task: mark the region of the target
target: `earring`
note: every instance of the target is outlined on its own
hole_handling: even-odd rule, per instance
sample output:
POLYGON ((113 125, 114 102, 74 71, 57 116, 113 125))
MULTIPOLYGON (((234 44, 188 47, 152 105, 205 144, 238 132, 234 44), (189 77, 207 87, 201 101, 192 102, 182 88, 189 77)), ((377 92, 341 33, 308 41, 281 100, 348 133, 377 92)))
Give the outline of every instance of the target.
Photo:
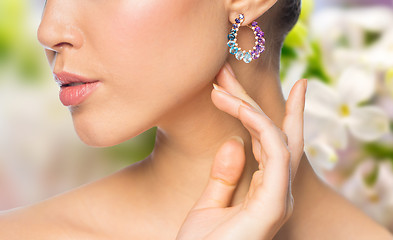
POLYGON ((258 25, 259 24, 255 21, 252 22, 251 25, 246 25, 253 30, 255 36, 256 42, 255 40, 255 45, 252 50, 247 51, 243 50, 238 46, 237 39, 237 34, 239 29, 241 25, 244 21, 244 15, 239 13, 239 17, 235 19, 235 23, 234 23, 230 32, 228 35, 228 41, 227 45, 230 47, 229 52, 234 55, 235 55, 237 60, 242 60, 246 63, 250 63, 254 59, 258 59, 261 53, 265 51, 265 42, 264 33, 258 25))

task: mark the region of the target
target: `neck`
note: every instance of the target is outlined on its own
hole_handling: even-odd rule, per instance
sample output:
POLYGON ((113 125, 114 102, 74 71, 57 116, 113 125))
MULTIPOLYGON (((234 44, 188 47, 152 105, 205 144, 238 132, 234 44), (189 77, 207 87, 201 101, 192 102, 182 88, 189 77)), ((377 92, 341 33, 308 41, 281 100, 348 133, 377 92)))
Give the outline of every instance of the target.
MULTIPOLYGON (((212 83, 194 96, 192 100, 170 113, 167 118, 158 125, 156 143, 153 152, 148 158, 146 162, 150 167, 153 181, 156 181, 155 186, 161 191, 170 192, 172 197, 180 197, 182 201, 189 203, 185 207, 190 208, 200 196, 205 188, 208 180, 213 160, 219 147, 233 135, 241 136, 245 143, 246 163, 239 185, 235 192, 232 203, 235 204, 243 200, 247 193, 253 173, 258 169, 258 164, 253 155, 250 136, 239 120, 221 111, 214 106, 211 100, 212 83)), ((239 80, 249 94, 275 123, 281 128, 285 110, 285 101, 282 95, 279 77, 266 71, 260 70, 251 71, 247 67, 232 65, 239 80)))

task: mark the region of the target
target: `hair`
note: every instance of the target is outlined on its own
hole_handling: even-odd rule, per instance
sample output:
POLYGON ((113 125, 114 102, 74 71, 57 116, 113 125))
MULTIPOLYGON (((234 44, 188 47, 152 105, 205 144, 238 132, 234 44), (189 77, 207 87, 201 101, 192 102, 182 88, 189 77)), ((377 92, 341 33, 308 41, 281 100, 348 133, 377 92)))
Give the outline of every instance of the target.
POLYGON ((295 25, 299 18, 301 10, 301 0, 279 0, 276 4, 258 19, 267 39, 266 44, 266 49, 271 53, 267 54, 271 57, 276 57, 281 51, 282 46, 286 36, 295 25))

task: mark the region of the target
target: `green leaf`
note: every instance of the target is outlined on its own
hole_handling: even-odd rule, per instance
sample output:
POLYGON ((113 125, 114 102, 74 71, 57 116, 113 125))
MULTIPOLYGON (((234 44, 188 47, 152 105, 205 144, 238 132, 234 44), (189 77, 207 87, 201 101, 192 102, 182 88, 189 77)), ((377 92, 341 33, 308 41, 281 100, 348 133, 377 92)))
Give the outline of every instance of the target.
POLYGON ((284 46, 295 48, 302 47, 307 43, 308 29, 306 25, 300 21, 299 21, 294 27, 288 34, 285 39, 284 44, 284 46))
POLYGON ((365 45, 368 46, 372 45, 380 39, 382 34, 380 32, 372 31, 365 31, 364 33, 364 37, 365 45))
MULTIPOLYGON (((393 146, 391 145, 387 145, 380 143, 375 142, 371 143, 365 144, 364 149, 367 154, 377 160, 389 160, 393 162, 393 146)), ((393 128, 392 124, 391 125, 393 128)))
POLYGON ((365 184, 370 187, 374 186, 374 185, 376 182, 378 178, 379 170, 378 166, 376 163, 371 173, 367 175, 364 179, 365 184))
POLYGON ((17 43, 16 43, 18 39, 23 39, 22 35, 23 31, 23 26, 26 21, 27 12, 26 7, 29 4, 24 0, 1 0, 0 3, 0 64, 8 59, 12 54, 14 49, 18 47, 17 43))
POLYGON ((308 19, 309 21, 311 15, 314 10, 314 0, 302 0, 301 5, 302 3, 301 8, 300 21, 308 22, 308 19))
POLYGON ((321 48, 318 42, 314 41, 312 43, 311 41, 312 54, 309 55, 307 59, 308 65, 305 72, 303 76, 303 78, 316 78, 328 84, 332 82, 331 78, 325 69, 322 57, 322 53, 321 48))

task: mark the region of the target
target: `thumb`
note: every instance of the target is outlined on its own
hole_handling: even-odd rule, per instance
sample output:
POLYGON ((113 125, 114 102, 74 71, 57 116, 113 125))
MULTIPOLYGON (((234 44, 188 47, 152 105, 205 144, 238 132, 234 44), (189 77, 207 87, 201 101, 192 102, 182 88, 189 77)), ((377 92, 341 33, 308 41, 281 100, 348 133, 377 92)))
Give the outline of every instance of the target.
POLYGON ((206 187, 199 200, 194 204, 193 210, 208 208, 221 208, 228 207, 231 201, 235 188, 236 188, 244 167, 245 163, 244 142, 240 137, 236 136, 231 138, 221 146, 216 155, 213 163, 209 179, 206 187))

